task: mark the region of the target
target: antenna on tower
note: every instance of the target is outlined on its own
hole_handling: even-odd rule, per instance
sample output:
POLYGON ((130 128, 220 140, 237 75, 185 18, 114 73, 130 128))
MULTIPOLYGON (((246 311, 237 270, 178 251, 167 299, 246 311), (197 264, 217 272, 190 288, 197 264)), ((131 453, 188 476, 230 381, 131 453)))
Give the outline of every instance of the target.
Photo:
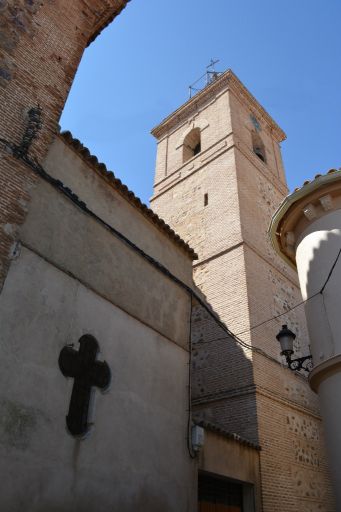
POLYGON ((203 75, 192 84, 189 87, 189 99, 197 92, 198 92, 211 83, 217 79, 217 78, 223 73, 215 70, 215 65, 219 62, 219 59, 214 60, 212 57, 210 63, 206 67, 206 71, 204 75, 203 75))

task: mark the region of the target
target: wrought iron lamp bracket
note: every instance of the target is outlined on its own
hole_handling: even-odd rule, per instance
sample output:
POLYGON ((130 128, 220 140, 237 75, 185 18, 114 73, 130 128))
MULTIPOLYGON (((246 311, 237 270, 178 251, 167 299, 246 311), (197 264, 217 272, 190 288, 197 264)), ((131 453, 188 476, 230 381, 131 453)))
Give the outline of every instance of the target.
POLYGON ((291 358, 291 355, 285 355, 288 366, 290 370, 295 371, 303 370, 309 373, 312 369, 313 367, 312 356, 310 355, 294 359, 291 358))

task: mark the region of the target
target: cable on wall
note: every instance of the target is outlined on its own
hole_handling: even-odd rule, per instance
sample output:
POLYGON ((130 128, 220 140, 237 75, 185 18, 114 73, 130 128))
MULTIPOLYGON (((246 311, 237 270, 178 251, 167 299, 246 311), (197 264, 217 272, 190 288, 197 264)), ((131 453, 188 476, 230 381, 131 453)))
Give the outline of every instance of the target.
MULTIPOLYGON (((232 335, 236 338, 241 335, 245 333, 251 332, 263 325, 279 318, 289 313, 298 307, 306 303, 314 298, 319 295, 323 295, 325 289, 330 279, 341 254, 341 248, 340 248, 323 285, 319 291, 310 296, 306 299, 298 303, 292 307, 281 313, 250 327, 250 328, 234 334, 232 335)), ((207 341, 199 342, 197 343, 201 345, 211 343, 222 340, 227 339, 227 335, 223 337, 215 338, 207 341)), ((254 349, 257 348, 252 346, 252 350, 256 350, 254 349)))
POLYGON ((31 143, 36 136, 41 127, 40 117, 41 111, 39 108, 30 110, 29 122, 22 141, 20 145, 14 144, 0 137, 0 142, 5 148, 9 152, 17 159, 23 162, 38 175, 85 213, 138 254, 161 273, 166 276, 189 294, 190 298, 189 338, 188 343, 189 352, 188 397, 187 440, 188 451, 191 458, 196 457, 192 450, 191 441, 192 413, 191 406, 192 368, 192 323, 193 299, 195 299, 223 330, 228 335, 220 339, 234 339, 239 345, 248 350, 258 353, 277 364, 280 364, 278 360, 274 358, 258 347, 253 346, 245 342, 237 336, 253 330, 268 322, 280 317, 288 313, 319 294, 323 294, 325 288, 333 272, 341 253, 341 248, 329 272, 326 280, 320 291, 312 296, 279 315, 275 316, 239 333, 235 334, 231 331, 228 328, 212 310, 208 305, 195 291, 173 274, 162 264, 144 251, 129 239, 87 207, 86 203, 79 198, 70 188, 65 186, 60 180, 56 179, 46 172, 44 168, 37 162, 29 157, 28 153, 31 143))
MULTIPOLYGON (((317 295, 323 292, 331 276, 340 255, 341 248, 330 270, 326 280, 321 290, 312 296, 282 313, 265 321, 239 333, 235 334, 226 326, 208 305, 195 291, 173 274, 162 264, 144 251, 133 242, 87 207, 86 203, 79 198, 70 188, 65 186, 60 180, 56 179, 46 172, 40 164, 29 157, 28 152, 29 147, 25 147, 25 151, 22 151, 22 142, 19 146, 12 143, 1 137, 0 142, 10 151, 15 158, 22 161, 34 171, 38 175, 65 196, 84 212, 88 215, 146 260, 159 271, 191 295, 191 300, 194 298, 226 333, 228 336, 218 339, 233 338, 241 347, 260 354, 278 364, 280 364, 278 360, 269 355, 265 351, 242 340, 238 336, 251 331, 265 324, 288 313, 299 306, 310 300, 317 295)), ((219 339, 210 340, 211 343, 219 339)), ((41 129, 41 122, 38 128, 41 129)))
POLYGON ((191 295, 190 297, 190 307, 189 326, 188 345, 189 353, 188 368, 189 366, 188 373, 188 408, 187 431, 187 446, 189 454, 192 459, 196 458, 196 454, 193 452, 192 441, 192 320, 193 300, 191 295))
POLYGON ((0 137, 0 143, 4 144, 12 153, 14 157, 23 162, 34 171, 34 172, 71 201, 80 209, 101 225, 151 264, 151 265, 178 285, 193 297, 215 321, 222 329, 227 334, 227 338, 233 338, 240 346, 251 351, 256 352, 273 361, 280 364, 277 360, 258 347, 253 346, 242 340, 229 329, 195 291, 173 274, 162 264, 144 251, 133 242, 87 207, 86 203, 79 198, 70 188, 65 186, 61 181, 49 175, 40 164, 30 158, 27 152, 23 153, 18 146, 9 142, 0 137))

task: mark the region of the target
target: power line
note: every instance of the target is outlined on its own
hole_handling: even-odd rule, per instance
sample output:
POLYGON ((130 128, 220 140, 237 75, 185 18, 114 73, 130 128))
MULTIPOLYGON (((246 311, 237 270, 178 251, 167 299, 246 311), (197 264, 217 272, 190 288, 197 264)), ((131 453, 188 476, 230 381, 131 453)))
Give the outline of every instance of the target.
POLYGON ((284 312, 268 319, 260 323, 253 326, 249 329, 236 333, 236 336, 252 331, 257 328, 265 324, 289 313, 298 307, 306 303, 312 299, 319 295, 323 295, 323 293, 330 279, 341 253, 341 248, 340 248, 323 285, 320 290, 312 295, 306 299, 295 305, 284 312))
POLYGON ((188 293, 196 300, 226 333, 230 339, 232 338, 243 347, 261 353, 266 357, 278 363, 278 361, 259 348, 253 347, 237 337, 228 328, 212 310, 208 305, 193 289, 172 273, 162 264, 144 251, 119 231, 108 223, 87 207, 86 203, 79 198, 71 189, 63 184, 60 180, 53 177, 37 162, 31 159, 27 153, 20 152, 20 147, 0 137, 0 142, 5 145, 6 149, 10 150, 14 157, 22 161, 38 175, 47 182, 60 193, 73 203, 86 214, 92 218, 106 229, 113 235, 124 243, 143 258, 149 262, 152 266, 165 275, 188 293))
MULTIPOLYGON (((330 279, 336 265, 341 254, 341 248, 340 248, 324 283, 320 290, 312 295, 306 299, 298 303, 292 307, 281 313, 250 327, 250 328, 237 333, 232 333, 238 342, 238 336, 246 333, 251 332, 256 329, 263 325, 279 318, 289 313, 298 307, 306 303, 314 298, 319 295, 323 295, 323 293, 330 279)), ((216 338, 206 341, 201 342, 197 342, 198 345, 201 345, 214 342, 223 340, 228 338, 230 336, 224 336, 222 337, 216 338)), ((255 350, 257 347, 252 346, 241 340, 246 347, 252 349, 250 350, 255 350)))
MULTIPOLYGON (((282 313, 250 328, 239 333, 235 334, 229 329, 195 291, 173 274, 162 264, 144 251, 133 242, 87 207, 87 206, 71 189, 67 187, 59 180, 53 177, 38 163, 30 158, 27 152, 23 153, 18 146, 0 137, 0 142, 11 151, 14 157, 22 161, 27 165, 38 175, 46 181, 66 197, 85 213, 91 217, 109 231, 113 235, 118 238, 150 263, 155 268, 166 276, 190 294, 191 297, 196 299, 198 302, 223 330, 228 335, 223 338, 232 338, 242 347, 258 353, 269 359, 278 363, 278 361, 260 348, 253 346, 242 340, 237 336, 251 331, 291 311, 311 299, 318 294, 322 294, 332 274, 341 252, 340 250, 329 272, 326 280, 321 290, 312 296, 282 313)), ((211 343, 219 339, 210 340, 211 343)))
POLYGON ((192 441, 192 437, 191 433, 192 429, 192 321, 193 299, 190 295, 190 309, 189 322, 188 345, 189 349, 188 374, 188 408, 187 431, 187 448, 190 456, 193 460, 197 455, 193 452, 192 441))
POLYGON ((336 258, 330 270, 326 280, 320 291, 321 294, 323 294, 325 288, 333 272, 339 258, 341 251, 341 247, 336 258))
POLYGON ((314 294, 307 299, 300 302, 294 306, 279 314, 261 322, 261 323, 255 325, 243 331, 236 333, 237 336, 245 333, 250 332, 265 324, 269 322, 277 319, 289 313, 298 307, 304 304, 321 293, 321 291, 319 291, 314 294))
MULTIPOLYGON (((251 331, 267 323, 288 313, 319 294, 323 294, 325 288, 333 272, 341 253, 340 249, 323 286, 319 292, 284 312, 278 315, 253 326, 248 330, 235 334, 231 331, 227 327, 200 296, 186 284, 173 274, 162 264, 144 251, 124 235, 97 215, 94 211, 90 210, 87 206, 72 190, 67 187, 59 180, 53 177, 38 163, 29 157, 28 151, 32 141, 41 127, 40 122, 34 134, 25 146, 22 145, 25 141, 25 135, 21 145, 17 145, 0 138, 0 142, 4 145, 7 150, 10 150, 14 157, 22 161, 60 193, 62 194, 76 206, 98 223, 131 249, 137 253, 156 269, 174 282, 189 294, 190 298, 189 337, 188 343, 189 353, 188 396, 187 444, 188 451, 191 458, 196 457, 193 452, 191 443, 192 399, 191 395, 192 387, 192 323, 193 297, 198 302, 222 329, 227 335, 223 339, 233 339, 241 346, 246 349, 260 354, 264 357, 279 364, 277 360, 258 347, 253 346, 240 339, 238 336, 251 331)), ((210 343, 219 340, 210 340, 210 343)))

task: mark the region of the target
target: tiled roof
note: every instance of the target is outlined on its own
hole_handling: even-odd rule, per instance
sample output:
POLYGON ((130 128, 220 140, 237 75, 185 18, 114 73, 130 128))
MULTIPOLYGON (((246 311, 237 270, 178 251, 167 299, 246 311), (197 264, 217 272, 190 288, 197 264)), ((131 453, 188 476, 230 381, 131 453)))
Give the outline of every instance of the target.
POLYGON ((261 450, 261 447, 257 444, 245 439, 238 435, 234 433, 229 432, 224 428, 216 424, 207 421, 201 420, 203 421, 196 421, 195 424, 202 427, 206 430, 216 433, 233 440, 243 445, 248 446, 257 450, 261 450))
POLYGON ((316 174, 313 180, 305 180, 302 186, 300 187, 296 187, 294 190, 294 192, 296 192, 301 189, 305 186, 324 176, 337 172, 339 172, 341 169, 333 169, 335 168, 331 169, 328 172, 323 175, 324 174, 316 174))
POLYGON ((128 201, 135 207, 174 242, 189 254, 193 260, 197 259, 198 257, 194 250, 178 235, 174 231, 170 226, 148 207, 131 191, 119 179, 115 177, 114 172, 108 171, 105 164, 98 161, 97 157, 91 154, 88 148, 87 148, 77 139, 72 136, 71 132, 66 131, 59 134, 59 135, 63 141, 73 148, 86 163, 93 167, 96 171, 128 201))
POLYGON ((318 189, 322 193, 323 191, 334 183, 341 181, 341 169, 333 169, 324 174, 317 174, 313 180, 306 180, 301 187, 296 188, 292 193, 285 197, 273 215, 271 221, 268 231, 269 236, 274 249, 287 263, 294 268, 296 268, 296 262, 293 255, 288 255, 284 245, 282 243, 282 237, 281 233, 283 224, 290 213, 300 202, 305 203, 310 195, 315 193, 318 189))

